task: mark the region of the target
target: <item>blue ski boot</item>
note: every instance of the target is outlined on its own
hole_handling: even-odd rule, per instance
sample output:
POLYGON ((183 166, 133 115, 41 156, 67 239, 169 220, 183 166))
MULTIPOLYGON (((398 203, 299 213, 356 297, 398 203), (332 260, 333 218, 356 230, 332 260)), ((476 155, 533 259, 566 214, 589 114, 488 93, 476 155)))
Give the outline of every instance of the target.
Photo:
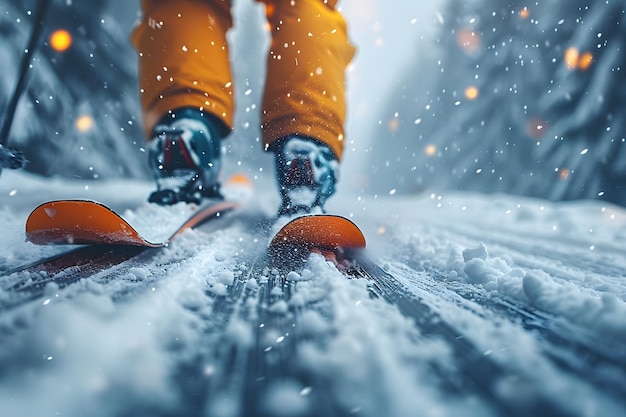
POLYGON ((157 184, 157 190, 148 197, 150 202, 165 205, 175 204, 179 202, 198 203, 204 198, 222 198, 219 189, 218 177, 221 165, 220 137, 214 125, 207 115, 196 109, 190 108, 183 108, 167 114, 156 126, 153 131, 153 138, 149 144, 148 156, 150 165, 157 184))
POLYGON ((278 215, 285 216, 304 214, 319 214, 325 212, 324 205, 326 201, 335 191, 335 184, 338 178, 339 163, 331 149, 324 144, 312 139, 305 139, 293 136, 287 138, 279 144, 275 159, 277 176, 282 202, 278 215))

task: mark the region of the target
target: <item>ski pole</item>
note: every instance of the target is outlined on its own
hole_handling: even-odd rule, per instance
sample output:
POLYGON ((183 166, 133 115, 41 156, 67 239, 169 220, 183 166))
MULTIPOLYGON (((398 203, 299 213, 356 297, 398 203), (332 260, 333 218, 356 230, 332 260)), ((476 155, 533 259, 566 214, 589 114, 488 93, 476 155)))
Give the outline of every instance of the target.
POLYGON ((28 74, 32 56, 36 50, 44 25, 44 17, 47 11, 49 4, 52 0, 38 0, 34 14, 33 25, 27 45, 19 69, 17 83, 8 103, 0 133, 0 170, 3 168, 9 168, 13 169, 22 168, 27 161, 21 152, 6 146, 8 141, 8 137, 17 107, 19 101, 27 84, 28 78, 28 74))

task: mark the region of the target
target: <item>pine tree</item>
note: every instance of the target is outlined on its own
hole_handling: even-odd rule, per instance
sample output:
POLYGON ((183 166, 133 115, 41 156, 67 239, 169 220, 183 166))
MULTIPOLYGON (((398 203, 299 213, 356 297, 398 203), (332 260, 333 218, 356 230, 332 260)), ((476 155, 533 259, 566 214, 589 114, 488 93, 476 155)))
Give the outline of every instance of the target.
POLYGON ((624 82, 624 14, 622 1, 565 0, 550 2, 475 0, 463 2, 451 0, 445 12, 439 43, 442 52, 440 77, 431 123, 405 130, 403 142, 415 148, 410 175, 405 164, 401 176, 412 176, 414 183, 423 188, 452 188, 493 192, 517 193, 554 199, 601 198, 626 205, 624 138, 624 92, 618 86, 624 82))
POLYGON ((570 12, 570 17, 559 22, 563 25, 567 24, 565 32, 571 32, 569 39, 558 51, 564 58, 556 71, 554 87, 550 93, 543 96, 539 104, 541 109, 552 121, 547 142, 543 141, 537 149, 538 159, 552 163, 561 180, 556 182, 554 189, 554 198, 599 198, 626 205, 626 94, 621 87, 626 80, 626 19, 623 0, 607 0, 602 2, 578 1, 562 5, 561 12, 570 12))

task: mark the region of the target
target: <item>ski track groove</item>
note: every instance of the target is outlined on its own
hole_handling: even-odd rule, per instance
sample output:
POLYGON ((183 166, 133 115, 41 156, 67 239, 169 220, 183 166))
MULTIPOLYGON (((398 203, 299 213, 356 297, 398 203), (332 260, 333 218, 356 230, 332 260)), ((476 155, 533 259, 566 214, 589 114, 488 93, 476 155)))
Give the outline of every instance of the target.
MULTIPOLYGON (((558 247, 547 244, 537 245, 544 242, 523 242, 502 238, 503 233, 484 234, 467 228, 460 232, 458 228, 453 229, 448 226, 447 230, 470 239, 467 243, 471 246, 479 242, 485 243, 489 249, 491 256, 505 256, 512 260, 515 266, 546 271, 557 283, 566 284, 573 281, 594 296, 598 296, 602 291, 593 285, 594 278, 600 276, 605 283, 607 281, 622 289, 623 294, 615 294, 622 297, 626 296, 626 287, 624 283, 626 272, 614 263, 597 264, 584 256, 590 256, 588 250, 581 251, 577 244, 565 245, 558 247), (568 269, 576 272, 569 273, 568 269), (571 267, 576 264, 576 268, 571 267)), ((575 336, 584 336, 580 343, 595 346, 602 354, 615 360, 622 368, 626 369, 626 350, 612 349, 620 346, 618 340, 598 340, 598 336, 589 333, 587 329, 571 322, 567 322, 571 329, 562 330, 561 338, 570 339, 562 335, 571 330, 575 336), (608 348, 599 344, 609 344, 608 348)), ((558 318, 548 312, 542 312, 537 308, 523 306, 517 301, 501 296, 521 314, 530 316, 543 323, 558 322, 558 318), (545 316, 539 320, 539 315, 545 316)), ((479 297, 487 305, 496 305, 493 301, 493 295, 483 294, 479 297)), ((443 281, 447 281, 444 272, 429 266, 430 273, 440 276, 443 281)), ((463 288, 475 288, 467 293, 466 298, 474 297, 476 292, 481 291, 475 286, 467 285, 463 288)), ((612 248, 610 256, 621 257, 621 251, 616 248, 612 248)), ((544 328, 554 328, 554 325, 544 324, 544 328)))
POLYGON ((257 320, 253 323, 255 346, 248 351, 249 366, 242 398, 251 400, 245 402, 243 415, 254 417, 268 416, 267 411, 257 406, 263 403, 268 387, 283 380, 297 381, 304 387, 316 386, 310 395, 310 401, 317 406, 299 416, 303 417, 313 417, 318 415, 331 416, 347 416, 351 413, 335 401, 333 395, 316 381, 315 375, 302 372, 297 365, 298 346, 305 340, 298 330, 301 313, 299 309, 290 308, 287 314, 273 312, 270 308, 272 304, 281 300, 289 302, 293 289, 293 284, 286 282, 283 277, 290 271, 272 268, 267 258, 264 266, 255 272, 254 277, 260 285, 258 292, 257 320), (275 288, 280 288, 282 295, 271 294, 275 288))
POLYGON ((493 361, 464 335, 447 322, 436 310, 412 291, 405 287, 397 277, 372 264, 365 267, 364 274, 375 283, 372 287, 374 293, 397 307, 406 317, 410 317, 425 334, 443 338, 454 350, 457 369, 464 376, 466 386, 459 387, 464 391, 474 391, 493 407, 499 415, 523 416, 532 415, 569 416, 575 415, 548 397, 539 396, 524 404, 508 404, 500 399, 501 395, 498 391, 498 383, 504 379, 514 377, 516 372, 507 369, 497 362, 493 361))
MULTIPOLYGON (((573 333, 568 333, 570 325, 561 323, 552 315, 520 305, 520 303, 504 297, 488 294, 483 289, 471 284, 450 283, 445 277, 445 273, 432 268, 414 265, 389 263, 392 273, 391 277, 408 286, 406 291, 418 296, 438 297, 437 301, 446 300, 490 323, 505 320, 515 326, 521 326, 526 333, 533 336, 541 351, 557 368, 577 378, 583 385, 590 383, 594 389, 611 396, 617 408, 626 406, 626 359, 610 346, 605 347, 592 337, 580 339, 578 329, 573 333)), ((569 415, 566 411, 551 410, 548 415, 569 415)), ((537 411, 545 411, 542 404, 537 411)), ((453 322, 444 318, 443 323, 453 322)))

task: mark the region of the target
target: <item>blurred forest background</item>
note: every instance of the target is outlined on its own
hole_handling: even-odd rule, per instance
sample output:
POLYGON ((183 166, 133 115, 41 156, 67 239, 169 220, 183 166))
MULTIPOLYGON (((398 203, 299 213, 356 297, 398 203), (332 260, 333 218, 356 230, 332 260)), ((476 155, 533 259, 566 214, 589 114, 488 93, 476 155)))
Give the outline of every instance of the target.
POLYGON ((405 73, 402 83, 389 96, 377 135, 390 137, 391 145, 378 146, 372 154, 386 156, 376 167, 373 187, 382 190, 391 175, 396 188, 405 192, 449 188, 486 192, 505 192, 562 200, 586 198, 604 199, 626 206, 626 90, 621 87, 626 80, 626 2, 622 0, 593 1, 585 0, 535 1, 449 0, 439 16, 441 25, 432 56, 419 56, 405 73))
MULTIPOLYGON (((350 27, 357 27, 351 38, 360 50, 349 76, 350 90, 348 137, 352 136, 346 159, 350 170, 359 172, 348 177, 348 185, 373 194, 436 192, 453 189, 490 193, 501 192, 564 200, 585 198, 602 199, 626 206, 626 89, 621 87, 626 80, 626 0, 553 0, 549 1, 451 0, 409 2, 424 4, 418 19, 403 9, 404 0, 383 6, 382 0, 364 0, 358 4, 344 2, 350 27), (425 28, 419 40, 378 36, 382 26, 421 25, 425 28), (396 63, 369 59, 376 48, 398 58, 396 63), (368 83, 386 86, 368 91, 368 83)), ((55 0, 46 18, 43 42, 33 61, 30 85, 20 104, 8 144, 24 151, 30 161, 27 169, 38 174, 86 178, 149 177, 139 114, 136 80, 136 58, 127 36, 138 13, 138 1, 101 0, 94 2, 55 0), (66 49, 54 45, 66 32, 72 40, 66 49)), ((259 152, 258 109, 263 84, 265 52, 268 40, 260 4, 238 0, 234 12, 236 29, 231 34, 238 110, 234 138, 223 143, 232 170, 244 168, 257 177, 271 171, 271 158, 259 152)), ((30 30, 35 0, 3 0, 0 6, 0 65, 4 75, 0 80, 0 112, 4 112, 30 30)))

